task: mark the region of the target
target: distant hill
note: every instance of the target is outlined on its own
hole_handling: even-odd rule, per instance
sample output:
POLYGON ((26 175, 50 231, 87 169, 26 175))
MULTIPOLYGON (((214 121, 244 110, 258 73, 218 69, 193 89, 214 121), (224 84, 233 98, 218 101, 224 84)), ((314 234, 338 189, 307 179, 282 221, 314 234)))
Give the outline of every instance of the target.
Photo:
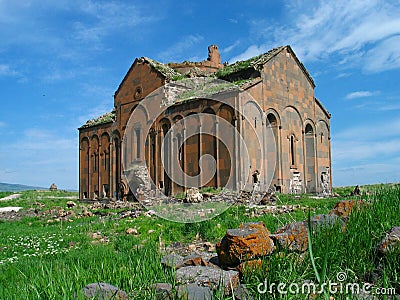
POLYGON ((1 183, 0 184, 0 191, 5 191, 14 192, 28 190, 47 190, 48 188, 41 187, 37 187, 25 185, 19 184, 1 183))

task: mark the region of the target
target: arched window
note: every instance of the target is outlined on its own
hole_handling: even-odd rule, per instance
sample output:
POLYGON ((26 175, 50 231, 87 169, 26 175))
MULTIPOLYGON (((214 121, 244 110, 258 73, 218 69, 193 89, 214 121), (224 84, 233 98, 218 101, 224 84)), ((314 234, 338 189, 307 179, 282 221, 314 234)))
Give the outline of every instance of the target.
POLYGON ((313 129, 311 125, 309 124, 307 124, 305 128, 305 134, 308 135, 312 135, 313 133, 313 129))

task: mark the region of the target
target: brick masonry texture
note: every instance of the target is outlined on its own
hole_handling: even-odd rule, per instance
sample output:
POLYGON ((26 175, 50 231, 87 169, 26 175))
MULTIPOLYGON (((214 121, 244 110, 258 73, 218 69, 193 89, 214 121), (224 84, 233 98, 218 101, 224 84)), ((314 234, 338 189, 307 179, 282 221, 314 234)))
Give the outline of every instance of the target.
MULTIPOLYGON (((265 154, 263 158, 251 161, 251 173, 276 158, 276 164, 272 175, 267 167, 260 175, 261 190, 272 188, 284 193, 314 193, 329 192, 331 188, 331 172, 330 114, 314 95, 315 83, 289 46, 282 46, 250 60, 241 67, 237 64, 228 65, 221 64, 218 47, 214 45, 209 47, 208 59, 201 62, 172 63, 165 65, 144 57, 136 59, 121 82, 114 96, 114 108, 111 113, 88 122, 79 128, 79 189, 81 198, 105 198, 134 199, 123 175, 121 157, 122 141, 129 117, 140 101, 157 89, 167 83, 177 81, 180 77, 205 76, 214 75, 228 81, 247 80, 251 83, 242 85, 243 89, 253 97, 262 110, 255 121, 261 126, 270 126, 274 135, 264 145, 265 154), (271 185, 267 184, 267 177, 272 177, 271 185)), ((152 133, 145 137, 138 127, 133 133, 136 144, 128 147, 131 159, 146 160, 153 183, 167 194, 174 194, 184 191, 183 187, 171 181, 164 172, 161 162, 161 145, 164 134, 174 123, 191 114, 202 113, 209 113, 223 118, 239 130, 245 128, 244 122, 238 113, 225 104, 209 99, 200 99, 175 104, 153 122, 152 133), (145 149, 143 153, 138 153, 139 148, 145 149)), ((202 154, 211 154, 217 161, 217 174, 205 185, 215 187, 223 187, 226 183, 234 160, 229 155, 227 147, 214 137, 207 135, 197 135, 187 140, 182 151, 181 167, 186 173, 193 176, 199 173, 198 157, 202 154)), ((250 157, 254 158, 257 149, 249 146, 250 157)), ((245 189, 252 189, 252 179, 250 175, 245 189)), ((213 128, 217 136, 222 133, 217 131, 215 124, 206 124, 213 128)), ((194 122, 186 126, 201 126, 194 122)))

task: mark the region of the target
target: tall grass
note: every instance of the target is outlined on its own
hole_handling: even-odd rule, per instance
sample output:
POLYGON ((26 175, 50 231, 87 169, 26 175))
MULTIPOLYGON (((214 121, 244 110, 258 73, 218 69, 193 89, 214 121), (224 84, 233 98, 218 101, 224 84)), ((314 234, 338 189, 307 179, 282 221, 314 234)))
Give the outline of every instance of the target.
MULTIPOLYGON (((222 214, 208 221, 190 224, 172 222, 156 217, 141 216, 136 219, 125 219, 119 220, 113 214, 102 217, 78 218, 71 222, 59 222, 47 223, 47 219, 27 217, 13 222, 0 221, 0 261, 14 256, 18 259, 0 264, 0 299, 71 299, 80 298, 78 291, 87 284, 95 282, 106 282, 125 290, 133 299, 154 299, 153 291, 149 288, 152 283, 167 282, 174 284, 174 271, 162 267, 160 263, 162 255, 159 246, 160 240, 167 245, 177 241, 188 243, 193 241, 196 236, 211 242, 218 242, 224 235, 227 228, 236 228, 241 222, 263 221, 271 232, 289 222, 307 219, 307 210, 274 216, 269 214, 251 217, 249 210, 241 206, 233 206, 222 214), (127 235, 124 230, 134 226, 139 232, 138 236, 127 235), (94 240, 90 234, 98 231, 105 241, 94 240), (33 242, 24 246, 23 242, 16 244, 26 239, 33 242), (24 256, 23 253, 36 253, 36 256, 24 256), (51 244, 52 236, 55 242, 51 244)), ((338 272, 346 272, 348 281, 361 283, 375 278, 373 284, 378 287, 392 287, 399 288, 400 268, 399 255, 377 256, 376 246, 389 228, 400 224, 399 186, 386 188, 377 187, 371 196, 362 196, 369 205, 352 213, 344 231, 340 224, 312 232, 310 236, 315 264, 315 269, 311 262, 310 252, 300 253, 284 251, 263 258, 263 268, 246 272, 243 279, 256 299, 305 299, 305 295, 260 294, 257 290, 258 284, 266 280, 270 283, 284 282, 288 283, 310 281, 317 282, 317 273, 322 282, 335 281, 338 272)), ((60 192, 56 194, 59 198, 49 198, 52 194, 48 192, 27 192, 12 203, 27 208, 35 207, 35 201, 45 205, 44 210, 58 205, 65 209, 69 194, 60 192)), ((313 208, 313 213, 327 213, 338 199, 315 199, 305 196, 299 199, 284 195, 278 205, 299 204, 313 208)), ((224 296, 217 292, 216 299, 232 299, 232 297, 224 296)), ((335 299, 341 299, 342 295, 335 295, 335 299)), ((83 207, 73 208, 80 212, 83 207)))

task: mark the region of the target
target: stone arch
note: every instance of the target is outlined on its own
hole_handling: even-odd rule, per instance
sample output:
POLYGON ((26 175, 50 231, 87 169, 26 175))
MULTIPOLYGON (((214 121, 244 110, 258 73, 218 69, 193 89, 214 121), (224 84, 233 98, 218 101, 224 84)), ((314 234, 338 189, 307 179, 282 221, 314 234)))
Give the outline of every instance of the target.
POLYGON ((100 160, 100 148, 99 150, 100 143, 99 138, 97 134, 93 134, 90 140, 90 154, 91 182, 91 186, 90 190, 92 191, 91 198, 95 199, 99 197, 100 185, 99 175, 100 173, 99 168, 101 167, 99 166, 100 160))
POLYGON ((281 152, 282 174, 285 192, 300 193, 304 191, 306 177, 304 167, 304 148, 302 136, 303 132, 303 125, 304 123, 301 116, 296 108, 292 106, 288 106, 282 111, 281 120, 282 133, 281 140, 281 152))
POLYGON ((309 119, 308 118, 305 122, 304 127, 304 134, 313 134, 315 135, 316 130, 315 125, 313 121, 309 119))
POLYGON ((305 187, 307 193, 316 193, 317 191, 316 165, 316 158, 315 135, 315 128, 313 123, 311 120, 307 120, 304 127, 304 137, 305 159, 305 187))
POLYGON ((330 133, 329 126, 326 121, 322 120, 318 120, 316 124, 316 146, 317 152, 318 180, 317 191, 319 192, 330 193, 332 185, 330 173, 330 155, 331 157, 330 148, 330 133))
MULTIPOLYGON (((204 122, 201 124, 203 132, 208 132, 208 134, 201 134, 199 138, 201 144, 199 148, 199 157, 205 155, 209 155, 213 157, 216 163, 216 171, 213 177, 210 181, 204 185, 216 188, 218 187, 218 153, 217 155, 218 149, 217 128, 218 126, 215 111, 211 107, 207 107, 201 112, 204 114, 208 114, 212 115, 213 122, 204 122)), ((212 169, 211 165, 206 165, 206 168, 210 170, 212 169)))
POLYGON ((137 119, 137 115, 136 114, 140 115, 140 113, 142 113, 144 117, 143 121, 142 119, 140 120, 144 122, 142 123, 146 125, 149 119, 149 114, 143 105, 140 105, 136 104, 135 107, 134 105, 130 111, 131 115, 137 108, 137 111, 135 112, 135 116, 137 119))
MULTIPOLYGON (((226 186, 231 176, 234 176, 234 186, 237 187, 239 174, 237 172, 240 168, 240 162, 238 150, 235 146, 240 142, 235 140, 237 138, 235 134, 230 138, 226 137, 227 132, 222 132, 218 128, 217 133, 218 137, 225 136, 225 140, 227 144, 225 144, 218 139, 217 146, 218 150, 217 151, 218 161, 217 159, 218 181, 218 186, 222 187, 226 186), (233 168, 232 164, 235 160, 237 165, 233 168)), ((235 115, 235 110, 230 106, 226 104, 223 104, 218 107, 217 114, 219 117, 224 119, 233 126, 237 127, 235 115)))
POLYGON ((199 162, 201 154, 201 135, 197 132, 200 132, 200 125, 201 127, 200 119, 197 112, 189 112, 184 120, 185 127, 184 134, 184 149, 185 157, 184 172, 189 176, 196 176, 200 173, 200 169, 199 162))
POLYGON ((300 120, 300 121, 301 126, 304 122, 304 121, 301 114, 298 109, 299 108, 294 107, 296 106, 289 105, 285 107, 284 111, 288 111, 286 110, 290 109, 296 112, 298 117, 300 120))
POLYGON ((85 199, 90 197, 89 181, 90 175, 90 142, 88 137, 83 137, 80 142, 80 179, 81 177, 80 184, 80 198, 85 199))
MULTIPOLYGON (((263 149, 265 148, 265 144, 263 130, 263 113, 259 105, 255 101, 249 100, 244 104, 243 111, 243 115, 251 119, 242 119, 242 125, 244 138, 251 161, 250 162, 250 173, 262 170, 260 173, 261 185, 263 185, 263 178, 265 177, 264 170, 264 157, 262 157, 263 149)), ((247 176, 249 177, 247 189, 252 188, 251 176, 247 176)))
POLYGON ((267 109, 265 113, 267 124, 267 126, 276 127, 274 126, 278 127, 281 126, 281 119, 279 114, 275 109, 269 108, 271 109, 267 109))
POLYGON ((275 157, 275 166, 271 166, 268 164, 269 169, 273 174, 271 184, 275 189, 277 191, 281 191, 281 175, 282 171, 281 160, 281 151, 280 122, 281 122, 279 114, 273 109, 268 109, 265 114, 267 130, 267 146, 265 150, 267 159, 272 161, 272 157, 275 157), (270 137, 271 131, 273 136, 270 137), (272 142, 275 145, 271 145, 272 142))
POLYGON ((235 117, 234 109, 230 106, 225 104, 221 104, 223 105, 220 105, 217 111, 217 115, 222 118, 226 120, 233 125, 235 117))
POLYGON ((120 188, 121 181, 122 167, 121 136, 119 130, 114 130, 111 135, 112 137, 111 143, 112 147, 111 156, 111 165, 110 169, 111 177, 111 182, 110 195, 114 198, 121 199, 120 188))
POLYGON ((110 137, 108 133, 104 131, 101 135, 101 139, 100 140, 101 144, 100 151, 100 158, 99 169, 101 182, 100 191, 100 197, 105 198, 111 197, 110 196, 110 170, 111 164, 110 141, 110 137))
POLYGON ((162 148, 161 146, 164 141, 164 138, 167 134, 171 127, 171 121, 167 118, 162 118, 158 124, 160 135, 159 146, 160 144, 157 158, 159 162, 159 167, 161 171, 160 176, 158 183, 159 188, 162 189, 165 195, 172 195, 172 180, 168 175, 163 164, 171 169, 171 163, 172 161, 170 157, 174 153, 171 153, 172 145, 164 145, 164 151, 163 155, 164 159, 163 163, 161 154, 162 148))

